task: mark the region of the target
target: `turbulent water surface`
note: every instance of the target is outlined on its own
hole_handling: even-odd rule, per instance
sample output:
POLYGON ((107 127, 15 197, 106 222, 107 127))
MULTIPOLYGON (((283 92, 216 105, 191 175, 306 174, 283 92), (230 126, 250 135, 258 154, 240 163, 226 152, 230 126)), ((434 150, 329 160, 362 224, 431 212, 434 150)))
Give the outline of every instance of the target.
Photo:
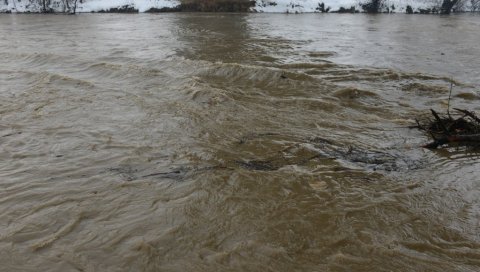
POLYGON ((424 133, 408 128, 416 117, 432 108, 445 112, 450 81, 454 81, 452 105, 479 111, 480 69, 480 16, 335 15, 187 14, 136 15, 92 14, 73 16, 43 15, 0 15, 0 271, 478 271, 480 267, 480 152, 462 147, 433 151, 418 148, 429 140, 424 133))

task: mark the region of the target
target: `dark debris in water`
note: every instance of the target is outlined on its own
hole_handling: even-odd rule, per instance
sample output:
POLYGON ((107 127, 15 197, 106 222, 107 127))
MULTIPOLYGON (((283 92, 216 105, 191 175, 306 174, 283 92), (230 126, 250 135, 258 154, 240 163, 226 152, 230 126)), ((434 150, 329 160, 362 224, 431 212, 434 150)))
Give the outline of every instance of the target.
POLYGON ((300 152, 289 152, 288 149, 264 159, 240 160, 236 160, 235 164, 247 170, 260 171, 276 171, 285 166, 294 165, 304 166, 315 160, 336 160, 342 162, 355 164, 369 170, 378 171, 388 171, 386 172, 417 169, 422 167, 422 163, 417 160, 411 159, 406 156, 388 151, 376 150, 350 146, 340 146, 333 141, 322 137, 314 137, 302 140, 302 143, 298 143, 297 146, 308 145, 315 147, 311 150, 300 152))
POLYGON ((269 171, 274 171, 279 169, 281 167, 274 165, 273 165, 272 161, 264 160, 253 160, 249 161, 236 161, 236 165, 237 164, 243 168, 250 170, 269 171))
POLYGON ((447 111, 447 114, 443 115, 438 114, 435 110, 431 109, 431 116, 416 119, 417 128, 426 132, 432 137, 433 141, 423 146, 424 148, 435 149, 441 146, 453 144, 459 144, 461 145, 479 147, 480 145, 480 119, 474 112, 462 109, 454 109, 461 117, 453 118, 447 111))
POLYGON ((239 139, 238 144, 244 144, 247 142, 256 138, 267 136, 277 136, 280 134, 268 132, 266 133, 252 133, 244 136, 239 139))
POLYGON ((221 165, 211 166, 196 167, 180 166, 165 170, 156 172, 150 168, 146 167, 137 167, 126 165, 121 166, 107 169, 108 171, 119 175, 126 181, 131 181, 148 178, 149 179, 170 180, 179 182, 183 181, 191 175, 196 174, 203 172, 218 170, 230 170, 232 169, 221 165))
POLYGON ((172 170, 174 171, 162 172, 153 173, 146 175, 142 176, 142 178, 151 177, 156 177, 173 178, 178 177, 182 172, 179 170, 172 170))
POLYGON ((177 181, 181 180, 186 176, 189 171, 189 169, 185 167, 180 167, 169 170, 156 172, 151 172, 147 174, 148 169, 144 169, 142 170, 133 166, 125 165, 120 167, 109 168, 108 171, 115 173, 121 176, 124 180, 129 181, 145 178, 157 178, 177 180, 177 181))
POLYGON ((18 132, 10 133, 0 136, 0 138, 7 137, 15 135, 19 135, 23 133, 20 131, 18 132))

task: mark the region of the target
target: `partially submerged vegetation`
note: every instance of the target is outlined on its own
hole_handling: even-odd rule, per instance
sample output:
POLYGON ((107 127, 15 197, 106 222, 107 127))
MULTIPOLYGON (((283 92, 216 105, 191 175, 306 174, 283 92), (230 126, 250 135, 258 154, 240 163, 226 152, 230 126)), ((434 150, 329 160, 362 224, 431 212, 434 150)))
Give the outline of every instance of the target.
POLYGON ((453 143, 470 146, 480 146, 480 119, 475 112, 463 109, 454 108, 454 115, 450 111, 450 103, 452 88, 453 85, 451 85, 447 111, 446 114, 441 115, 431 108, 431 115, 416 119, 417 126, 416 127, 428 133, 432 137, 433 141, 423 146, 424 148, 435 149, 441 146, 453 143))
POLYGON ((163 8, 151 8, 145 12, 151 13, 172 12, 247 12, 255 5, 255 1, 241 0, 232 1, 226 0, 202 0, 198 1, 186 0, 174 7, 170 8, 167 7, 163 8))
POLYGON ((101 10, 97 12, 101 13, 138 13, 138 9, 136 9, 132 6, 128 5, 124 5, 124 6, 113 8, 111 8, 107 10, 101 10))
POLYGON ((255 6, 256 1, 244 0, 186 0, 182 0, 180 5, 175 8, 179 11, 185 11, 189 12, 193 11, 206 12, 248 12, 251 7, 255 6))
POLYGON ((431 109, 432 117, 422 121, 417 120, 418 128, 426 132, 431 135, 433 141, 422 147, 434 149, 444 145, 453 143, 471 146, 480 146, 480 120, 474 112, 462 109, 454 109, 459 116, 455 118, 449 114, 442 116, 439 115, 435 110, 431 109))
POLYGON ((383 0, 371 0, 361 5, 363 10, 368 13, 377 13, 383 10, 385 4, 383 0))

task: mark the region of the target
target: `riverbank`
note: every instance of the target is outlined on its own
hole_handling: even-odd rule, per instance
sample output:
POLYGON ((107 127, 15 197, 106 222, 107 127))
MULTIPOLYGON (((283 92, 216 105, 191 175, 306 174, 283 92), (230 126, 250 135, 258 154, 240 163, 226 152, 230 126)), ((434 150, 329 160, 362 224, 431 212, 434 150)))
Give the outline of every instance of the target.
MULTIPOLYGON (((421 0, 417 1, 411 0, 326 0, 237 0, 26 0, 22 1, 4 0, 0 2, 0 13, 40 13, 44 12, 59 13, 78 13, 101 12, 128 13, 157 12, 192 11, 213 12, 255 12, 278 13, 318 13, 322 12, 339 13, 374 12, 393 13, 440 13, 442 9, 442 1, 432 0, 421 0)), ((452 7, 452 12, 471 12, 480 10, 480 1, 461 0, 452 7)))

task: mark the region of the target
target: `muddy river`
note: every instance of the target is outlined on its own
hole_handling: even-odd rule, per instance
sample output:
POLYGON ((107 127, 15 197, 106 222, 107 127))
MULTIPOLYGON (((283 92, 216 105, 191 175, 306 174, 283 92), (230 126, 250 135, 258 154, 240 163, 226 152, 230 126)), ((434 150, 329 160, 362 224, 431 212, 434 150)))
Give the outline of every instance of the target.
POLYGON ((431 109, 446 112, 450 83, 454 81, 452 106, 480 111, 480 15, 445 16, 372 15, 202 14, 177 13, 173 14, 86 14, 75 16, 47 15, 0 15, 0 271, 480 271, 480 151, 459 147, 431 151, 418 147, 430 140, 423 132, 408 128, 416 117, 431 109))

